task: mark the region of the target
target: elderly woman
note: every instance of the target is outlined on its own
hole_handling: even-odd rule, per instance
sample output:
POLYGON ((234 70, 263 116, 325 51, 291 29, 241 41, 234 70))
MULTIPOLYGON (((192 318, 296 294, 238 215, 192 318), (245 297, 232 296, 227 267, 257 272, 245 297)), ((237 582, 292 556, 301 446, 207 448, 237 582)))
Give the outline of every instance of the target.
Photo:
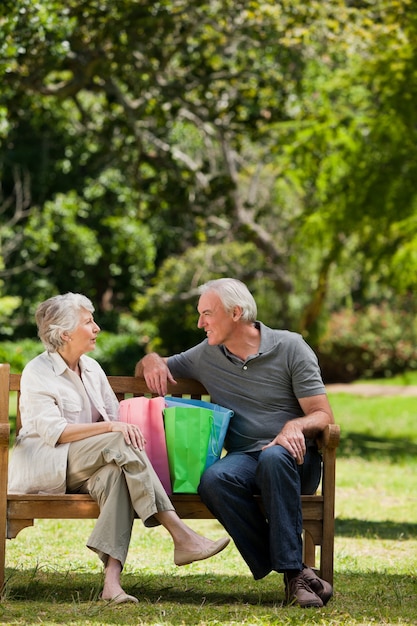
POLYGON ((100 514, 87 544, 104 561, 105 575, 102 599, 117 602, 138 602, 136 598, 125 593, 121 586, 120 576, 127 555, 135 513, 148 528, 161 524, 171 535, 174 545, 174 563, 183 565, 212 556, 225 548, 230 538, 212 541, 194 532, 178 517, 144 450, 145 441, 137 426, 118 421, 118 402, 100 365, 85 353, 94 350, 99 327, 94 320, 92 302, 81 294, 68 293, 53 297, 40 304, 36 312, 38 335, 47 350, 26 364, 21 379, 21 411, 22 427, 12 455, 8 490, 17 493, 89 493, 100 507, 100 514))

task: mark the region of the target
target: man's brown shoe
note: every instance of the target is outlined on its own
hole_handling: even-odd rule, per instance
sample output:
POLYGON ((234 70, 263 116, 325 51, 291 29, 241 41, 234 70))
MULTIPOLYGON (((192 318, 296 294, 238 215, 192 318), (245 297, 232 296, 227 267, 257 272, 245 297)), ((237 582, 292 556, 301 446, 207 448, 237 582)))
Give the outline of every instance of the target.
POLYGON ((303 578, 311 589, 322 601, 324 606, 329 601, 333 594, 333 589, 331 585, 326 581, 322 579, 309 567, 304 567, 301 573, 303 578))
POLYGON ((300 607, 305 608, 314 607, 319 608, 323 606, 323 603, 320 597, 314 593, 307 583, 301 572, 300 574, 289 581, 285 580, 286 600, 288 604, 298 604, 300 607))

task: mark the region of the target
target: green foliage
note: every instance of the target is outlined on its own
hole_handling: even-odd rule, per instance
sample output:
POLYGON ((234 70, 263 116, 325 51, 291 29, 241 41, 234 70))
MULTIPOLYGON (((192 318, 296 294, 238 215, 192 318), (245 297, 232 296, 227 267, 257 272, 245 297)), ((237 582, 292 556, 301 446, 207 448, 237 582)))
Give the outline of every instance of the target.
POLYGON ((3 297, 0 297, 0 335, 12 335, 13 331, 11 320, 16 311, 21 303, 20 298, 16 297, 7 296, 3 297))
POLYGON ((137 361, 145 355, 145 347, 149 340, 149 337, 142 328, 142 333, 139 332, 130 334, 123 333, 115 335, 105 332, 100 333, 95 351, 89 355, 98 361, 103 368, 107 375, 133 375, 137 361))
POLYGON ((273 279, 258 273, 257 269, 262 263, 262 253, 252 244, 240 244, 232 241, 228 246, 202 244, 189 249, 180 257, 170 257, 161 266, 154 286, 147 291, 146 297, 138 297, 132 310, 142 319, 150 319, 158 329, 158 333, 147 347, 170 355, 203 340, 204 335, 197 327, 198 286, 208 280, 225 276, 233 276, 242 280, 248 285, 257 300, 259 311, 264 322, 273 326, 281 326, 286 318, 285 300, 273 291, 273 279))
POLYGON ((11 367, 11 371, 14 373, 21 373, 27 362, 42 352, 44 349, 39 340, 26 339, 19 341, 10 341, 0 342, 0 363, 9 363, 11 367))
MULTIPOLYGON (((139 324, 133 320, 123 320, 120 333, 114 334, 104 331, 99 334, 96 349, 88 355, 97 360, 108 375, 132 375, 137 362, 145 353, 145 349, 155 331, 151 323, 139 324)), ((39 340, 30 339, 15 341, 6 341, 0 342, 0 361, 11 364, 11 371, 15 373, 21 373, 28 361, 44 351, 43 346, 39 340)))
POLYGON ((187 346, 196 339, 192 297, 199 280, 230 274, 246 280, 255 293, 265 322, 301 331, 317 344, 331 312, 352 301, 362 306, 376 301, 373 286, 376 280, 393 299, 416 288, 417 123, 415 103, 417 92, 417 10, 412 0, 361 2, 289 2, 148 2, 135 0, 76 2, 20 0, 0 7, 0 68, 3 78, 0 100, 0 214, 0 279, 7 281, 0 295, 20 299, 19 312, 1 320, 0 333, 24 337, 33 332, 33 309, 39 301, 60 291, 80 291, 92 298, 107 328, 117 333, 120 315, 134 310, 160 325, 152 345, 167 350, 187 346))
POLYGON ((341 310, 331 315, 326 333, 320 341, 317 348, 325 382, 348 381, 360 378, 390 377, 406 369, 417 369, 417 328, 415 311, 393 310, 388 302, 380 305, 372 305, 356 310, 349 309, 341 310))

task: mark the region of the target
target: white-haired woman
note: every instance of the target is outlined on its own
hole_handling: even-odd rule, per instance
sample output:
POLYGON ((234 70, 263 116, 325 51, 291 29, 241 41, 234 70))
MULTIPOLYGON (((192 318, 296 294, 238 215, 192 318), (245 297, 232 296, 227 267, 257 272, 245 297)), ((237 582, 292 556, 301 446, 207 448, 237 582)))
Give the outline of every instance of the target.
POLYGON ((12 455, 8 489, 15 493, 54 493, 79 492, 91 494, 100 507, 100 514, 87 544, 103 560, 105 571, 104 585, 101 598, 118 602, 137 602, 137 598, 126 593, 121 586, 120 576, 127 555, 135 513, 149 527, 162 524, 171 535, 174 545, 174 560, 177 565, 183 565, 212 556, 225 548, 230 539, 225 537, 215 542, 195 533, 177 515, 144 451, 145 440, 137 426, 118 421, 118 402, 100 365, 85 353, 94 350, 99 329, 93 317, 94 308, 90 300, 81 294, 69 293, 53 297, 40 304, 36 312, 38 334, 46 350, 27 364, 22 374, 20 403, 22 427, 12 455))

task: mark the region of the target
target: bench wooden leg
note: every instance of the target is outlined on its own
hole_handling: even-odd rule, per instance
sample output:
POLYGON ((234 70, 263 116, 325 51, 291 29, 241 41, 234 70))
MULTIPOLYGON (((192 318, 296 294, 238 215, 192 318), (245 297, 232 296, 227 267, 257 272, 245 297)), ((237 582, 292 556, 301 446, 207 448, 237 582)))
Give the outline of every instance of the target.
POLYGON ((310 567, 313 568, 315 567, 315 545, 312 536, 308 531, 304 530, 303 533, 303 562, 310 567))
POLYGON ((0 543, 0 597, 1 597, 4 585, 5 579, 5 551, 6 543, 5 530, 5 526, 2 522, 0 525, 1 538, 0 543))
POLYGON ((320 576, 332 585, 333 585, 334 559, 334 543, 333 538, 327 538, 327 542, 323 540, 323 545, 321 546, 320 569, 320 576))
MULTIPOLYGON (((7 490, 8 468, 8 444, 10 428, 8 424, 0 424, 0 594, 4 588, 5 572, 6 533, 7 525, 7 490)), ((3 405, 6 400, 8 401, 8 386, 7 384, 6 394, 4 394, 4 388, 1 392, 7 398, 0 398, 3 405)))

